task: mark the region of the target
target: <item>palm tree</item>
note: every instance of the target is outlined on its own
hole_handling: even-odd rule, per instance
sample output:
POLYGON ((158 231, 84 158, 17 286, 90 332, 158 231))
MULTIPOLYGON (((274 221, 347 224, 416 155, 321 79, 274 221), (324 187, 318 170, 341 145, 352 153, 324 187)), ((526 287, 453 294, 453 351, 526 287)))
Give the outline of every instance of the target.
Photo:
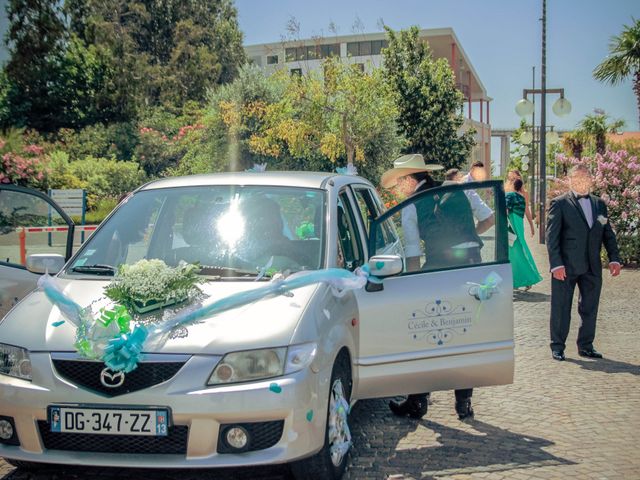
POLYGON ((588 114, 585 117, 579 124, 579 131, 582 131, 584 136, 593 138, 595 142, 596 153, 604 154, 606 149, 606 133, 617 133, 619 129, 624 126, 624 120, 616 120, 608 123, 609 116, 603 113, 597 113, 592 115, 588 114))
POLYGON ((612 37, 609 47, 609 56, 595 68, 593 74, 595 79, 615 85, 620 83, 630 76, 633 76, 633 90, 636 96, 640 118, 640 21, 632 18, 633 24, 630 26, 625 25, 621 35, 612 37))

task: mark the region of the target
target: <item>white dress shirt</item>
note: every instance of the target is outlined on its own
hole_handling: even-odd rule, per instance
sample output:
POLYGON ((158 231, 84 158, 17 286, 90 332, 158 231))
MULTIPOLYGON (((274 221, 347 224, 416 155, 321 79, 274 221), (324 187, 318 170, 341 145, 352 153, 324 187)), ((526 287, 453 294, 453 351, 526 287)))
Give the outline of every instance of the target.
MULTIPOLYGON (((492 209, 485 203, 475 190, 465 190, 465 194, 469 200, 473 215, 477 221, 483 221, 489 218, 493 213, 492 209)), ((474 180, 469 173, 463 177, 465 183, 473 182, 474 180)))
MULTIPOLYGON (((419 257, 422 253, 420 245, 420 238, 418 226, 417 211, 414 203, 401 210, 401 222, 404 234, 405 246, 405 257, 419 257)), ((414 190, 414 194, 425 182, 424 180, 419 182, 414 190)))
MULTIPOLYGON (((578 202, 583 212, 588 224, 590 229, 593 225, 593 215, 591 202, 589 198, 578 198, 578 202)), ((577 198, 580 194, 573 191, 572 190, 572 194, 577 198)))

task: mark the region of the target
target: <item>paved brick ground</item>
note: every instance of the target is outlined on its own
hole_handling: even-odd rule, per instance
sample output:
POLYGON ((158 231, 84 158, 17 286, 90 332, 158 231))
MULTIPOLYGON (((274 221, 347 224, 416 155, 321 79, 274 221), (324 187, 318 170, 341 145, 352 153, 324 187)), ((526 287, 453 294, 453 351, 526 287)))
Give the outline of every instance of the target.
MULTIPOLYGON (((574 347, 578 322, 574 319, 569 339, 566 362, 551 361, 548 343, 549 275, 529 293, 515 293, 516 378, 513 385, 480 389, 474 395, 476 420, 466 423, 458 421, 453 410, 453 393, 440 391, 433 395, 434 402, 424 420, 413 421, 391 417, 383 400, 359 402, 353 410, 352 423, 355 444, 346 479, 517 479, 640 479, 640 326, 638 315, 640 308, 640 271, 624 271, 617 279, 605 278, 595 346, 606 355, 604 360, 585 360, 578 356, 574 347)), ((33 480, 76 479, 98 477, 102 479, 149 478, 166 480, 256 478, 265 480, 289 478, 282 467, 225 471, 164 473, 133 471, 71 470, 45 472, 35 475, 15 470, 0 461, 0 480, 33 480)), ((546 254, 540 245, 532 245, 539 266, 546 271, 546 254)))

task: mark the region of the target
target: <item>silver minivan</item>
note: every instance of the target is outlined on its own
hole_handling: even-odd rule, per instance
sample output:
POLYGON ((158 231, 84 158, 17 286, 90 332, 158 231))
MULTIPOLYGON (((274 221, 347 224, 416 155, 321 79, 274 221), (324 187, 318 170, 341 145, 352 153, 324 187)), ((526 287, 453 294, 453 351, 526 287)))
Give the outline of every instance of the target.
MULTIPOLYGON (((207 468, 289 463, 296 478, 341 478, 350 449, 349 410, 356 400, 420 392, 505 384, 513 382, 514 357, 511 267, 508 260, 507 226, 502 183, 493 181, 438 187, 416 195, 386 211, 373 185, 359 176, 298 172, 216 174, 165 179, 142 186, 122 202, 74 254, 73 223, 44 196, 16 187, 0 187, 0 285, 2 297, 0 328, 0 457, 22 468, 37 468, 41 464, 160 468, 207 468), (212 301, 261 287, 275 275, 332 268, 354 271, 366 267, 378 280, 340 295, 322 282, 221 312, 179 332, 160 347, 146 350, 135 371, 112 371, 100 361, 83 359, 74 348, 74 329, 68 324, 58 325, 61 313, 34 284, 40 274, 49 271, 63 292, 84 308, 101 299, 118 266, 156 258, 173 267, 183 261, 200 263, 203 295, 212 301), (402 215, 406 209, 429 210, 441 224, 429 226, 445 236, 464 219, 445 211, 443 199, 472 189, 495 211, 495 226, 480 236, 479 257, 473 264, 453 255, 445 261, 431 262, 429 245, 423 244, 421 267, 410 272, 406 269, 402 215), (53 224, 63 228, 51 238, 51 230, 24 234, 53 224)), ((135 321, 152 322, 142 314, 135 321)))

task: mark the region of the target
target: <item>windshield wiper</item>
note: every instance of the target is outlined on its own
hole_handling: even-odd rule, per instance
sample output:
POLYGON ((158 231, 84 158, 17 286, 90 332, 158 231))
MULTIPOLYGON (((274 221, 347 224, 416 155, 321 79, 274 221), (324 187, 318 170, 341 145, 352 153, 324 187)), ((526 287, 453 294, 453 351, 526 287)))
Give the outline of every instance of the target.
POLYGON ((95 264, 93 265, 80 265, 72 267, 72 272, 83 273, 91 273, 99 275, 108 275, 110 276, 115 274, 115 269, 113 266, 102 264, 95 264))
POLYGON ((211 276, 218 280, 214 277, 227 278, 252 278, 257 276, 259 272, 240 269, 224 266, 213 266, 205 265, 201 266, 200 275, 207 276, 211 276))

